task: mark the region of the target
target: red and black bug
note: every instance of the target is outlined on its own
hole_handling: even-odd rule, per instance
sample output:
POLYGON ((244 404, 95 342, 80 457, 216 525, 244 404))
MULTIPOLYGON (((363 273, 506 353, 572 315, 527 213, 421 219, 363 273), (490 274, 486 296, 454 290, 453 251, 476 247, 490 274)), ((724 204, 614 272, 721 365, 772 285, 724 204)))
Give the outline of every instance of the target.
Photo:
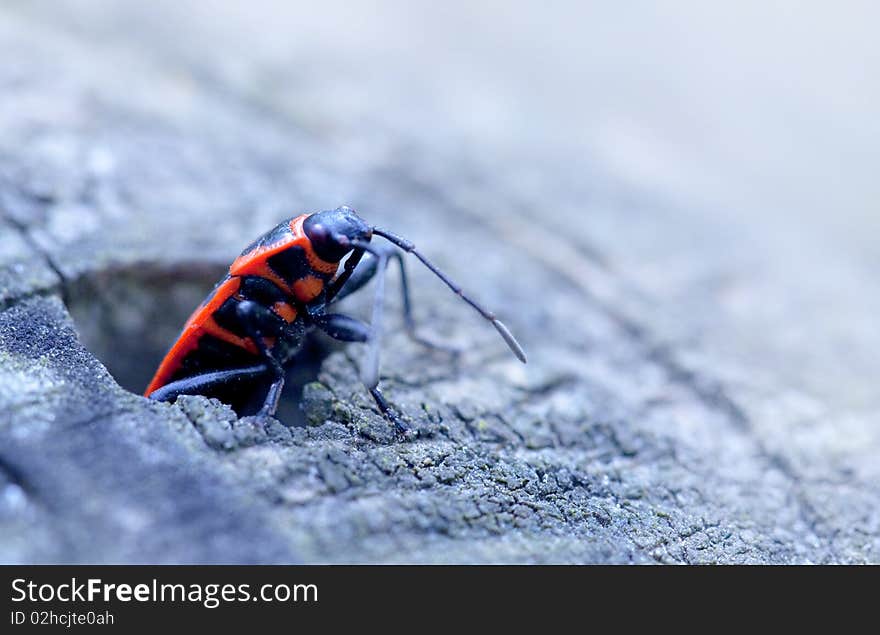
POLYGON ((386 417, 402 430, 402 424, 379 390, 379 351, 383 317, 384 273, 391 258, 400 265, 404 320, 408 334, 424 345, 438 347, 416 335, 412 314, 408 283, 401 251, 413 254, 454 292, 494 325, 512 351, 524 363, 526 354, 506 327, 490 312, 482 307, 406 240, 390 232, 369 225, 347 206, 288 219, 257 239, 233 262, 226 276, 187 321, 182 332, 158 368, 144 395, 155 400, 171 401, 184 394, 198 394, 215 397, 238 408, 257 399, 261 405, 259 416, 272 416, 276 411, 286 371, 309 329, 318 328, 339 341, 368 343, 360 377, 386 417), (364 286, 378 272, 371 324, 327 310, 331 305, 364 286), (392 245, 371 243, 373 236, 383 237, 392 245))

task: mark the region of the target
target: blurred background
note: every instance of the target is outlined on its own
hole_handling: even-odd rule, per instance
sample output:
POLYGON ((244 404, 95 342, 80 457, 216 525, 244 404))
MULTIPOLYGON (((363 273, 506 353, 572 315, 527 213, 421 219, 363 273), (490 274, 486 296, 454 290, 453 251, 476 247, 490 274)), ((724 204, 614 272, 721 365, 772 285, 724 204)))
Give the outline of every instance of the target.
POLYGON ((616 6, 591 2, 512 3, 500 2, 323 2, 319 4, 261 0, 250 2, 157 1, 146 4, 96 0, 6 1, 7 10, 35 13, 94 39, 147 48, 162 61, 240 81, 287 95, 287 107, 337 124, 342 119, 352 126, 338 133, 359 136, 379 116, 381 126, 419 131, 442 126, 470 154, 484 157, 501 151, 527 162, 553 160, 571 174, 597 162, 632 185, 654 189, 720 214, 761 218, 770 229, 798 218, 832 233, 831 238, 859 245, 869 253, 876 244, 863 229, 876 218, 878 139, 877 113, 879 48, 874 28, 878 17, 875 3, 853 1, 830 7, 798 2, 745 2, 731 8, 697 2, 627 2, 616 6))

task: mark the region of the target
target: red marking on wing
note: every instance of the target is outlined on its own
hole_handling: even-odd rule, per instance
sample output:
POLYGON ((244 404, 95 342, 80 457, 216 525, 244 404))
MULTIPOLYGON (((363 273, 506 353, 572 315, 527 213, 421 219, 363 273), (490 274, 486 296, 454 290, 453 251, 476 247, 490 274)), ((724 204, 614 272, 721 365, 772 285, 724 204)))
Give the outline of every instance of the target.
POLYGON ((233 277, 228 279, 215 289, 207 301, 193 313, 187 321, 180 335, 161 363, 145 392, 145 396, 149 396, 154 391, 169 383, 170 379, 179 368, 187 354, 198 348, 199 341, 203 335, 210 334, 248 350, 256 355, 257 349, 252 341, 240 338, 217 325, 212 315, 230 297, 237 293, 241 282, 239 278, 233 277))

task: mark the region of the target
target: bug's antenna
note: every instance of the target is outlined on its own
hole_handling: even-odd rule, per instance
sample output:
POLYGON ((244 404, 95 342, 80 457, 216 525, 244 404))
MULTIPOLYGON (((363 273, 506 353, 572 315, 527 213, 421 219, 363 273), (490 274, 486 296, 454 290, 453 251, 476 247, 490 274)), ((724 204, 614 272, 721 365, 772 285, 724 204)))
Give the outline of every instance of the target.
POLYGON ((386 239, 406 252, 414 255, 430 270, 438 277, 455 293, 478 312, 482 317, 491 322, 514 354, 521 362, 526 363, 527 359, 525 352, 509 330, 494 314, 483 307, 463 292, 462 288, 454 282, 444 273, 416 249, 413 243, 384 229, 374 228, 373 233, 386 239))

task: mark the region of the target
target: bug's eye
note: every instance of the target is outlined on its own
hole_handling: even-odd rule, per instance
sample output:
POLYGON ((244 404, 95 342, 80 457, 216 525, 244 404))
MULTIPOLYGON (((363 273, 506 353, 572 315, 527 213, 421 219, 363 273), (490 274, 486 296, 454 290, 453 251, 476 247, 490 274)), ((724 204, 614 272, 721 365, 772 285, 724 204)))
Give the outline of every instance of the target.
POLYGON ((317 224, 309 228, 308 234, 310 239, 313 244, 325 244, 331 240, 331 235, 327 228, 323 225, 317 224))
POLYGON ((306 228, 306 232, 309 239, 316 254, 322 259, 329 262, 338 262, 347 254, 350 249, 349 241, 346 236, 333 232, 323 224, 316 223, 306 228))

